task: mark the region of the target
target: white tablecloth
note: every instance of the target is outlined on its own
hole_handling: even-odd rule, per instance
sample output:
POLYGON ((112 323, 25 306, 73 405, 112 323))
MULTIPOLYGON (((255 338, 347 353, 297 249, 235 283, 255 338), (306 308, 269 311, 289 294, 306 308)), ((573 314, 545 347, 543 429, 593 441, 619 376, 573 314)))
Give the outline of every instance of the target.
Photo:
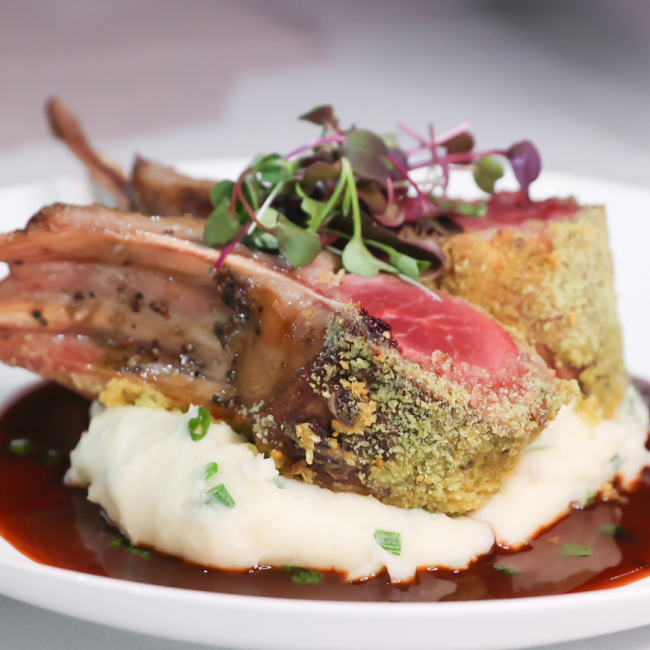
MULTIPOLYGON (((45 97, 55 92, 77 109, 98 145, 121 163, 128 164, 135 150, 160 161, 284 151, 317 136, 313 127, 294 118, 321 102, 334 104, 344 125, 353 123, 386 133, 401 121, 422 132, 431 119, 439 131, 471 119, 480 147, 506 146, 525 137, 537 142, 547 168, 645 185, 650 177, 650 5, 644 0, 592 0, 356 1, 244 0, 234 1, 115 0, 100 3, 83 0, 29 0, 3 4, 0 13, 0 185, 80 172, 79 166, 62 146, 48 137, 41 111, 45 97)), ((4 649, 82 649, 186 650, 196 646, 141 636, 75 620, 0 597, 0 647, 4 649)), ((650 627, 606 637, 554 646, 558 650, 650 649, 650 627)))

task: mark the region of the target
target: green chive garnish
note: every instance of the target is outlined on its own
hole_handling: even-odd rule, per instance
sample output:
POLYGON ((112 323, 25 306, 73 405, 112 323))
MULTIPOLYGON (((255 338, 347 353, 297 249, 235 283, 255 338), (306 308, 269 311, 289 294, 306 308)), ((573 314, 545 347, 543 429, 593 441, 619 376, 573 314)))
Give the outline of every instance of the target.
POLYGON ((143 559, 149 559, 151 556, 151 552, 133 545, 130 541, 122 539, 117 539, 111 542, 110 546, 114 548, 122 548, 127 551, 134 555, 143 559))
POLYGON ((201 440, 207 433, 212 420, 210 414, 204 407, 199 407, 197 417, 190 419, 188 423, 189 432, 193 440, 196 441, 201 440))
POLYGON ((10 453, 21 456, 24 456, 30 453, 34 450, 34 445, 29 439, 23 438, 18 438, 20 439, 15 439, 9 442, 7 449, 10 453))
POLYGON ((401 553, 401 534, 398 533, 380 530, 376 530, 374 534, 375 541, 385 550, 399 557, 401 553))
POLYGON ((218 473, 218 463, 214 462, 210 462, 206 467, 205 474, 205 480, 207 480, 218 473))
POLYGON ((606 534, 614 536, 623 534, 626 531, 622 525, 614 524, 606 524, 601 526, 597 533, 602 534, 606 534))
POLYGON ((292 581, 298 584, 318 584, 322 581, 324 577, 322 572, 314 570, 306 569, 299 567, 287 565, 283 570, 294 573, 292 576, 292 581))
POLYGON ((591 547, 579 544, 572 543, 574 544, 564 544, 560 552, 561 555, 567 557, 588 557, 592 555, 593 551, 591 547))
POLYGON ((214 505, 218 502, 229 508, 233 508, 236 504, 229 492, 223 484, 220 484, 207 492, 207 505, 214 505))
POLYGON ((494 565, 493 568, 500 573, 510 576, 517 575, 521 573, 521 571, 517 569, 503 565, 494 565))

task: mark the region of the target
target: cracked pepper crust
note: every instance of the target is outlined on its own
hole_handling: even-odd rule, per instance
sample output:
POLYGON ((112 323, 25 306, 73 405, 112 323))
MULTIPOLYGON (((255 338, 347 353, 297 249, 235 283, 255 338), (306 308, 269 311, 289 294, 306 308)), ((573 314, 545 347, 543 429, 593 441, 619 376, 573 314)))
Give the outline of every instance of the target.
POLYGON ((329 325, 323 350, 279 400, 269 404, 260 403, 248 411, 257 446, 272 456, 284 474, 302 478, 337 491, 351 491, 372 495, 388 505, 457 514, 474 510, 488 501, 514 467, 520 451, 536 437, 542 427, 578 392, 575 383, 551 378, 541 360, 521 352, 520 359, 528 371, 513 381, 509 368, 499 377, 488 377, 485 371, 462 364, 455 367, 444 353, 434 353, 432 372, 404 359, 385 336, 371 334, 367 321, 350 312, 337 314, 329 325))
POLYGON ((496 230, 467 232, 446 238, 442 246, 448 260, 447 272, 436 282, 436 287, 484 308, 499 321, 519 330, 561 377, 577 378, 583 393, 596 396, 605 417, 610 417, 620 404, 629 380, 624 364, 621 331, 617 316, 611 255, 609 251, 605 212, 602 207, 584 207, 571 218, 555 222, 528 221, 524 229, 503 227, 496 230))

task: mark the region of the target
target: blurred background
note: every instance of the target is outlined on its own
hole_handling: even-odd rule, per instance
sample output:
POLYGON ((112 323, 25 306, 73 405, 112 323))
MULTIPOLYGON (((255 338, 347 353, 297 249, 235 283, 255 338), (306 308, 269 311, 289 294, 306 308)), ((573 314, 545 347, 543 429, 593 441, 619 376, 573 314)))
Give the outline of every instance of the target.
POLYGON ((644 0, 260 0, 4 0, 0 12, 0 183, 20 182, 80 171, 72 157, 47 134, 42 108, 45 98, 56 93, 77 111, 96 142, 114 158, 126 165, 136 151, 161 161, 285 151, 316 136, 313 126, 296 121, 296 116, 320 103, 333 103, 344 125, 355 124, 386 132, 402 121, 421 132, 432 119, 438 132, 470 119, 480 147, 507 146, 520 138, 531 138, 540 147, 546 168, 644 184, 650 175, 650 3, 644 0))

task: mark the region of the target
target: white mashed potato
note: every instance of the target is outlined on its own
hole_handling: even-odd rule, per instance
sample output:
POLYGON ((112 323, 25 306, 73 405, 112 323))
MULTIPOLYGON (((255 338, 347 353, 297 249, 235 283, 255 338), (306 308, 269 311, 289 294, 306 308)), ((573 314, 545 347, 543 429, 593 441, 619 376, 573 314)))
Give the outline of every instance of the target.
POLYGON ((491 551, 495 538, 513 547, 523 543, 539 529, 565 513, 572 502, 584 502, 617 475, 629 485, 650 460, 645 447, 649 412, 634 389, 630 388, 623 405, 614 419, 590 426, 576 411, 575 404, 568 405, 525 452, 514 474, 489 504, 469 517, 451 518, 445 515, 387 506, 370 497, 331 491, 278 476, 273 461, 260 455, 225 424, 211 424, 205 437, 195 442, 189 434, 188 423, 199 409, 183 414, 132 406, 110 409, 94 408, 90 427, 72 453, 68 482, 88 488, 88 499, 101 505, 133 543, 149 546, 202 565, 231 569, 287 565, 345 572, 350 579, 371 576, 386 567, 393 581, 410 579, 418 567, 466 568, 477 556, 491 551))

